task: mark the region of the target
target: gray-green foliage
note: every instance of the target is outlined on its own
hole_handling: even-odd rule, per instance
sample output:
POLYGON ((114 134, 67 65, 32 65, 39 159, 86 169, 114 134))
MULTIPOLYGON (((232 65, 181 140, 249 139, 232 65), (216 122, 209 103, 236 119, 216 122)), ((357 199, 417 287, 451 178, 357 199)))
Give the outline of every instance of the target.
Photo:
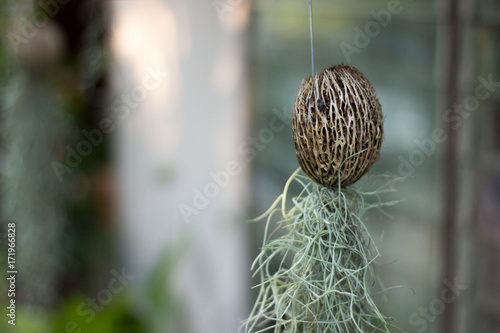
POLYGON ((373 299, 370 286, 377 282, 372 265, 379 252, 371 252, 371 239, 361 219, 364 213, 369 209, 389 204, 380 202, 379 194, 388 190, 384 185, 374 191, 362 191, 351 188, 331 190, 311 182, 305 183, 294 174, 287 184, 284 192, 267 213, 263 215, 268 217, 262 249, 252 267, 261 278, 260 291, 250 316, 243 324, 242 329, 246 332, 305 332, 309 333, 328 332, 360 333, 373 332, 389 332, 390 320, 380 313, 373 299), (289 185, 294 178, 303 186, 302 193, 293 199, 293 207, 288 212, 285 208, 286 197, 289 185), (272 232, 273 214, 281 211, 283 218, 272 232), (271 240, 274 232, 279 230, 286 231, 283 236, 271 240), (282 209, 274 209, 280 200, 282 200, 282 209), (364 200, 373 198, 371 205, 364 200))
POLYGON ((21 298, 35 304, 52 304, 56 295, 56 277, 60 269, 61 241, 64 216, 62 185, 57 178, 51 165, 59 156, 63 156, 64 152, 60 143, 64 127, 63 113, 54 99, 54 92, 39 78, 33 77, 29 78, 20 73, 3 92, 2 105, 2 140, 6 150, 2 183, 2 210, 4 217, 3 222, 16 222, 16 261, 18 272, 18 286, 23 286, 21 298))

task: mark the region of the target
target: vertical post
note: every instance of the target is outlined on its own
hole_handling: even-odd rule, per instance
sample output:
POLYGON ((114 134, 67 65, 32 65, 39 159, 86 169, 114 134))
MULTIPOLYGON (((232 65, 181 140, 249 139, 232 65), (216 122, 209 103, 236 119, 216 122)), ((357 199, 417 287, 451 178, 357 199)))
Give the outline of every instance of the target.
MULTIPOLYGON (((14 241, 8 242, 15 247, 15 256, 9 257, 8 276, 12 275, 20 286, 14 296, 17 304, 22 303, 31 306, 52 307, 58 302, 58 279, 61 272, 62 244, 66 219, 64 185, 54 172, 53 165, 62 162, 60 158, 68 127, 63 107, 54 84, 54 72, 60 73, 61 60, 65 50, 63 31, 47 17, 45 23, 30 32, 29 37, 25 37, 26 22, 33 22, 34 9, 32 1, 21 0, 2 3, 2 7, 9 12, 8 23, 1 27, 8 29, 3 35, 6 42, 4 51, 11 54, 7 63, 12 72, 2 78, 1 104, 2 118, 0 126, 1 139, 6 152, 2 152, 2 181, 0 185, 0 205, 2 230, 7 243, 7 223, 14 223, 14 241)), ((2 278, 4 282, 7 266, 2 265, 2 278)))
MULTIPOLYGON (((456 270, 456 230, 458 190, 457 174, 458 136, 457 130, 453 128, 451 122, 444 122, 444 126, 448 139, 445 145, 443 169, 443 194, 442 247, 442 280, 454 281, 456 270)), ((446 56, 442 58, 443 64, 447 64, 443 82, 445 86, 444 91, 444 106, 443 111, 453 107, 457 103, 458 93, 459 56, 460 48, 459 21, 459 0, 445 0, 445 5, 443 9, 445 31, 443 40, 447 43, 445 47, 446 56)), ((448 303, 446 307, 441 320, 441 333, 453 333, 453 328, 455 308, 455 303, 448 303)))

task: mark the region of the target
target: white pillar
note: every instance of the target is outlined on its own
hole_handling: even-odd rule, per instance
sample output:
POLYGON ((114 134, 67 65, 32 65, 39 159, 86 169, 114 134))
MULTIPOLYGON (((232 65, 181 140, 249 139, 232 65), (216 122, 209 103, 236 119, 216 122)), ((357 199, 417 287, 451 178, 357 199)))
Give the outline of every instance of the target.
POLYGON ((245 313, 247 302, 249 263, 246 253, 245 214, 247 190, 246 161, 236 147, 246 138, 247 110, 244 59, 244 33, 249 15, 248 3, 243 1, 150 0, 146 1, 111 1, 113 18, 111 46, 114 60, 112 73, 113 99, 112 113, 118 129, 115 136, 116 164, 119 179, 123 238, 127 273, 137 276, 132 286, 140 296, 148 282, 147 278, 165 250, 180 245, 181 258, 174 272, 174 293, 183 301, 183 318, 187 323, 187 332, 220 333, 236 331, 245 313))

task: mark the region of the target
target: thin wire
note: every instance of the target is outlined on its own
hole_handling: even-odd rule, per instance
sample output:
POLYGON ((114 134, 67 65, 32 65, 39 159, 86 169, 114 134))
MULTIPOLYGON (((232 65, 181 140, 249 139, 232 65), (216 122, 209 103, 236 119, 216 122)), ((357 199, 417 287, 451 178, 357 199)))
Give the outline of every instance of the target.
POLYGON ((314 52, 313 33, 313 24, 312 5, 312 0, 309 0, 310 21, 310 31, 311 49, 311 57, 312 73, 313 78, 315 73, 314 68, 314 52))

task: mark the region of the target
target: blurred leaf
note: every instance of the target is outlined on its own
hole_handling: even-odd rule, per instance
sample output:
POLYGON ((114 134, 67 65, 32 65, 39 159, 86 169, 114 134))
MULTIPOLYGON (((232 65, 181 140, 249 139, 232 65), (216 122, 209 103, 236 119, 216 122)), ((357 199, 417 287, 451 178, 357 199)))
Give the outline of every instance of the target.
POLYGON ((149 301, 151 302, 152 308, 148 313, 152 316, 148 321, 152 327, 151 329, 155 332, 160 329, 163 332, 174 332, 176 333, 185 332, 184 325, 181 318, 185 318, 183 311, 185 305, 181 296, 176 291, 174 280, 176 270, 190 244, 186 237, 179 237, 173 244, 169 246, 161 257, 151 275, 147 285, 146 294, 149 301))
POLYGON ((0 324, 0 332, 5 333, 39 333, 52 332, 52 319, 49 312, 45 310, 39 308, 35 308, 21 307, 18 304, 16 310, 16 315, 15 326, 7 323, 7 321, 11 319, 7 317, 7 320, 2 320, 0 324))
POLYGON ((86 297, 80 296, 75 296, 66 303, 61 312, 54 321, 55 333, 77 332, 84 333, 104 332, 102 333, 141 333, 146 332, 145 327, 141 321, 132 313, 132 303, 129 296, 125 293, 113 295, 112 301, 107 305, 103 306, 102 311, 97 311, 88 304, 86 297))

